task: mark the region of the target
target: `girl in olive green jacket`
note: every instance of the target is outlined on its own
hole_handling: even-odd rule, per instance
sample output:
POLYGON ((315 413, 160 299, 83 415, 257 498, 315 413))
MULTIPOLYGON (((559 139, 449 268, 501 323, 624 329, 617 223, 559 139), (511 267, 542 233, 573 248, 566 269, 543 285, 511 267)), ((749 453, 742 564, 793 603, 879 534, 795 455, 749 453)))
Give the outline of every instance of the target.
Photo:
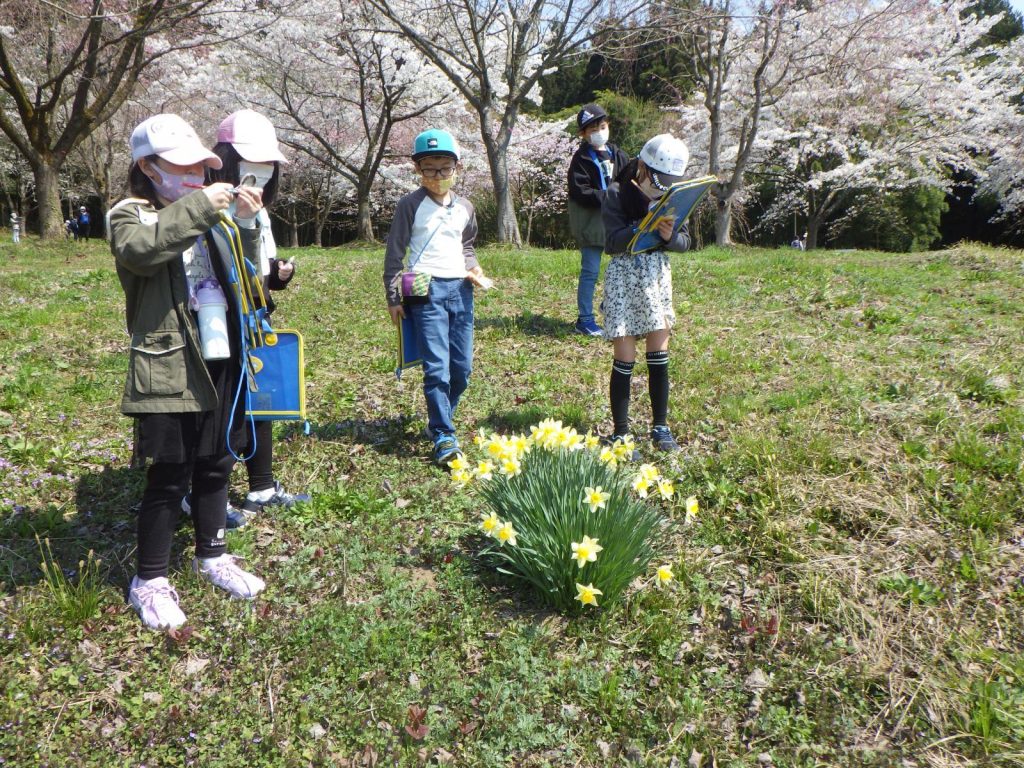
MULTIPOLYGON (((251 598, 264 589, 264 581, 241 569, 225 548, 225 516, 228 480, 234 460, 228 449, 228 425, 244 430, 244 411, 234 396, 240 380, 239 315, 229 283, 230 267, 207 234, 234 200, 240 218, 253 219, 262 206, 259 188, 234 189, 224 182, 203 187, 204 166, 220 167, 221 160, 202 145, 192 128, 177 115, 162 114, 145 120, 131 135, 133 166, 129 175, 133 197, 118 204, 110 213, 111 247, 126 300, 126 321, 131 340, 128 375, 122 400, 122 412, 135 418, 135 463, 146 466, 146 484, 138 520, 137 572, 129 588, 129 600, 146 626, 156 629, 176 628, 186 622, 176 592, 167 579, 171 545, 183 497, 190 488, 196 540, 195 572, 236 598, 251 598), (226 306, 226 332, 231 351, 223 350, 222 359, 204 359, 197 322, 197 296, 202 290, 206 301, 212 291, 226 306)), ((258 229, 241 230, 242 246, 250 260, 257 254, 258 229)), ((244 434, 232 435, 232 444, 244 444, 244 434)))

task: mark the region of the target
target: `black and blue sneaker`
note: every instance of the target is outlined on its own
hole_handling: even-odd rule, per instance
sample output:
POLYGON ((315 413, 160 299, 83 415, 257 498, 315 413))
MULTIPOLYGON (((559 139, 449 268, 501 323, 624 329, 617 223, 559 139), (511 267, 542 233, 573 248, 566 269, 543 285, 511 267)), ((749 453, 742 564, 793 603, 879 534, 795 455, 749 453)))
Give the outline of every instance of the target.
POLYGON ((441 467, 446 467, 448 462, 452 460, 462 453, 457 438, 452 434, 441 434, 434 440, 433 455, 433 459, 436 464, 441 467))
POLYGON ((675 452, 681 450, 681 448, 673 436, 668 426, 662 425, 652 426, 652 428, 650 436, 654 447, 660 451, 669 452, 675 452))
MULTIPOLYGON (((284 491, 280 482, 275 480, 272 493, 267 499, 253 499, 251 494, 247 497, 242 506, 239 517, 247 521, 268 507, 292 508, 299 503, 309 502, 312 498, 307 494, 292 494, 284 491)), ((242 527, 245 523, 234 526, 229 513, 228 527, 242 527)), ((237 516, 235 521, 240 521, 237 516)))
MULTIPOLYGON (((237 529, 245 526, 248 519, 242 511, 232 506, 229 501, 226 508, 226 529, 237 529)), ((192 518, 191 497, 191 493, 182 498, 181 507, 182 511, 190 519, 192 518)))
POLYGON ((591 318, 586 320, 580 319, 577 320, 574 326, 575 332, 581 335, 590 336, 602 336, 603 332, 601 327, 591 318))

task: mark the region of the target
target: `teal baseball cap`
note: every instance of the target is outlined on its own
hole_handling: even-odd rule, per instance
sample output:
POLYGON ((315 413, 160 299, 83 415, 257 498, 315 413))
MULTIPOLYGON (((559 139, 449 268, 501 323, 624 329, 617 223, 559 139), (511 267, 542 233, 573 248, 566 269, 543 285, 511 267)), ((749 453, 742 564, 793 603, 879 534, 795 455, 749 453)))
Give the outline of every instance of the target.
POLYGON ((459 161, 461 153, 458 143, 452 135, 446 131, 438 129, 430 129, 421 133, 415 138, 412 159, 416 161, 423 157, 434 155, 448 155, 459 161))

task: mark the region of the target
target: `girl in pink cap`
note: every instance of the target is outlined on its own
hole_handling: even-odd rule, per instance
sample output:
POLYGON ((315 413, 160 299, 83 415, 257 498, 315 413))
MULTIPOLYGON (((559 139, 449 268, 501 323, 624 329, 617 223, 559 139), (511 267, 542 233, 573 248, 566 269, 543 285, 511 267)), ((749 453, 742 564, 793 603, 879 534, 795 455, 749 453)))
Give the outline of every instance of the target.
MULTIPOLYGON (((137 571, 130 584, 129 600, 146 626, 156 629, 178 628, 186 621, 168 577, 170 553, 182 497, 191 486, 196 556, 192 565, 198 575, 236 598, 252 598, 266 587, 263 581, 238 567, 235 558, 226 554, 225 519, 228 480, 234 462, 226 442, 232 425, 231 444, 244 443, 244 416, 234 397, 241 377, 239 345, 240 318, 233 290, 227 290, 231 265, 220 257, 209 233, 232 202, 239 217, 255 217, 262 208, 260 189, 233 190, 228 183, 202 185, 205 168, 221 168, 222 161, 202 145, 191 126, 175 114, 159 114, 144 121, 131 134, 130 198, 120 202, 109 212, 110 244, 126 300, 126 325, 131 338, 128 373, 120 410, 135 419, 134 463, 146 467, 146 482, 137 524, 137 571), (221 291, 228 348, 214 355, 201 342, 197 294, 221 291)), ((242 247, 251 259, 257 255, 257 232, 242 231, 242 247)))
MULTIPOLYGON (((236 215, 235 220, 239 227, 255 227, 259 234, 259 267, 263 278, 265 291, 286 289, 295 272, 291 262, 277 258, 277 250, 267 210, 276 197, 280 176, 280 165, 287 162, 279 147, 274 126, 266 117, 250 109, 243 109, 235 112, 223 120, 219 127, 213 151, 222 162, 222 168, 208 168, 207 175, 211 181, 238 185, 249 175, 256 180, 252 184, 262 190, 263 207, 253 220, 236 215)), ((246 462, 249 491, 240 511, 229 507, 227 513, 228 528, 239 528, 245 525, 248 519, 269 506, 291 507, 296 503, 310 500, 307 494, 288 494, 274 476, 272 463, 273 453, 272 446, 273 434, 271 421, 257 421, 255 427, 255 450, 246 462)), ((271 301, 267 311, 272 311, 275 304, 271 301)))

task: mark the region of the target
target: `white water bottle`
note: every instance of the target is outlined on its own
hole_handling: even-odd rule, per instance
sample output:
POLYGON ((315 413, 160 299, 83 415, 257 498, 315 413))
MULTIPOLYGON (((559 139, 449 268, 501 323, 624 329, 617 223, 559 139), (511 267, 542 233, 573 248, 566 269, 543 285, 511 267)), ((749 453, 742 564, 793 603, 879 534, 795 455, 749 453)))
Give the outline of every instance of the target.
POLYGON ((227 306, 226 299, 218 283, 213 280, 206 280, 200 284, 195 296, 199 325, 199 332, 203 358, 209 360, 218 360, 230 358, 230 345, 226 318, 227 306))

